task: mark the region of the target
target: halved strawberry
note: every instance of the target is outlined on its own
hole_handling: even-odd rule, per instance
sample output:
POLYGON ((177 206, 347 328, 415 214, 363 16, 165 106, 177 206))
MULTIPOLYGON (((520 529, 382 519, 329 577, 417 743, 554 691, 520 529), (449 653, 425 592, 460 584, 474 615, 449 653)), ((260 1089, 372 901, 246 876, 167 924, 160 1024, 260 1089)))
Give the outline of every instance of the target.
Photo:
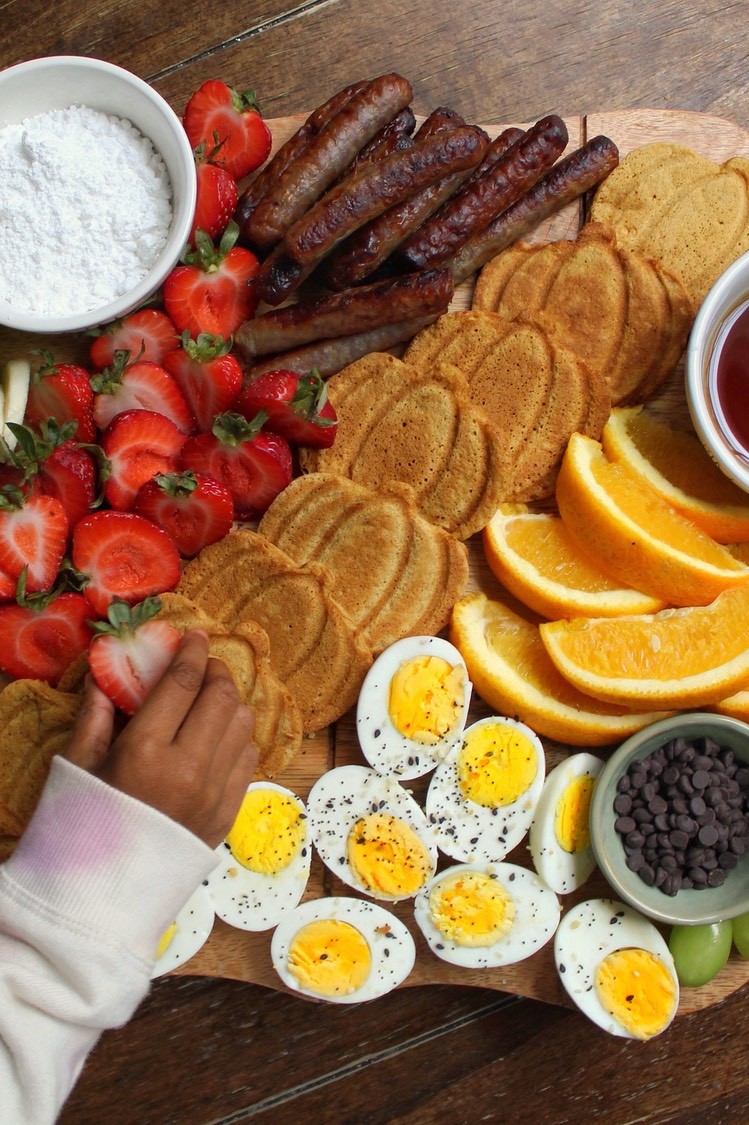
POLYGON ((97 370, 102 371, 113 363, 116 351, 128 351, 132 360, 139 359, 159 364, 165 353, 175 347, 177 333, 167 314, 160 310, 147 308, 135 311, 124 318, 95 331, 96 335, 90 346, 90 361, 97 370))
POLYGON ((136 496, 133 510, 163 528, 173 539, 183 558, 193 558, 204 547, 224 537, 232 527, 234 511, 231 494, 225 486, 208 474, 188 472, 159 474, 142 485, 136 496))
POLYGON ((252 316, 259 302, 253 282, 259 267, 258 259, 250 250, 234 245, 240 229, 233 220, 227 225, 218 247, 203 231, 196 233, 196 250, 183 253, 181 265, 176 267, 166 279, 163 288, 164 304, 171 319, 180 332, 188 331, 194 338, 203 333, 229 338, 243 322, 252 316))
POLYGON ((326 448, 333 444, 337 427, 337 418, 334 408, 327 398, 326 383, 315 368, 307 374, 299 374, 292 371, 279 369, 263 373, 250 382, 237 399, 234 409, 251 420, 260 411, 266 411, 268 429, 285 437, 292 443, 299 446, 326 448))
POLYGON ((292 457, 289 445, 283 437, 262 430, 263 414, 250 422, 239 414, 229 412, 217 417, 211 432, 188 438, 181 451, 180 464, 182 468, 206 473, 220 481, 231 493, 236 518, 257 518, 263 514, 273 500, 292 480, 292 457))
POLYGON ((232 408, 241 390, 243 379, 242 369, 236 357, 230 353, 231 341, 202 332, 194 341, 188 332, 183 332, 181 347, 167 354, 163 360, 163 366, 174 379, 182 392, 194 417, 198 431, 210 431, 216 416, 232 408))
POLYGON ((149 598, 134 607, 117 599, 109 605, 107 622, 97 622, 94 627, 95 635, 89 647, 89 661, 91 672, 99 688, 128 716, 135 713, 166 670, 180 643, 180 633, 166 621, 152 620, 160 608, 159 598, 149 598))
POLYGON ((101 445, 107 459, 104 498, 116 510, 129 510, 141 485, 156 475, 176 469, 180 451, 185 440, 185 434, 166 416, 150 410, 128 410, 116 415, 101 437, 101 445))
POLYGON ((129 361, 129 352, 117 351, 115 355, 113 364, 91 379, 92 388, 96 392, 93 411, 96 423, 100 430, 104 430, 118 413, 135 409, 154 411, 166 416, 185 434, 194 431, 194 419, 185 398, 171 375, 160 364, 142 360, 129 361))
POLYGON ((24 571, 18 579, 16 603, 0 607, 0 667, 6 674, 18 678, 42 679, 55 686, 65 670, 81 653, 85 652, 93 635, 93 630, 88 620, 91 616, 91 607, 83 595, 72 592, 63 592, 58 588, 48 593, 26 594, 24 571))
POLYGON ((0 492, 0 570, 13 579, 17 579, 23 570, 27 568, 26 589, 31 593, 51 589, 60 570, 68 535, 68 520, 61 502, 53 497, 37 494, 25 495, 12 486, 5 486, 0 492))
POLYGON ((72 564, 84 582, 83 593, 97 615, 104 617, 112 600, 117 597, 133 605, 149 596, 174 589, 180 577, 180 559, 176 547, 168 534, 149 520, 133 513, 104 510, 90 514, 78 523, 72 536, 72 564))
POLYGON ((190 238, 191 245, 195 246, 195 235, 197 230, 203 230, 212 240, 221 234, 231 220, 238 201, 238 192, 236 182, 232 176, 220 163, 217 158, 223 145, 219 144, 210 148, 204 144, 199 144, 195 150, 197 185, 197 196, 195 213, 190 238))
POLYGON ((53 417, 60 425, 69 421, 76 421, 75 439, 82 442, 93 442, 96 437, 93 409, 94 394, 89 382, 90 378, 89 371, 77 364, 55 362, 50 351, 43 349, 39 352, 45 362, 32 374, 25 413, 25 421, 34 428, 53 417))
POLYGON ((239 92, 218 79, 206 80, 193 94, 186 105, 183 117, 183 124, 192 148, 196 148, 202 143, 208 148, 221 142, 221 150, 216 160, 238 181, 259 167, 268 156, 272 142, 271 132, 260 114, 253 91, 239 92))
POLYGON ((71 528, 96 503, 97 487, 96 456, 102 456, 99 448, 88 443, 88 448, 83 448, 70 438, 76 431, 76 422, 67 422, 61 426, 52 418, 40 423, 37 431, 25 426, 9 425, 17 440, 16 447, 10 455, 11 464, 21 475, 22 490, 56 497, 63 505, 71 528))

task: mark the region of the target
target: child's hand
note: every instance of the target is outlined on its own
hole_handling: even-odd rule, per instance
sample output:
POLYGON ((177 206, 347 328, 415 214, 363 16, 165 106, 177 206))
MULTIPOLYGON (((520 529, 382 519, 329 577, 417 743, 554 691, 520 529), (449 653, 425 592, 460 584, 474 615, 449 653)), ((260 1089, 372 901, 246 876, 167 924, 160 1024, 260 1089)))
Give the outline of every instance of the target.
POLYGON ((120 790, 156 808, 214 847, 224 838, 232 824, 257 765, 257 752, 252 742, 253 715, 241 702, 233 680, 223 663, 208 656, 207 637, 199 631, 188 631, 166 672, 143 705, 113 742, 114 708, 90 679, 66 758, 120 790))

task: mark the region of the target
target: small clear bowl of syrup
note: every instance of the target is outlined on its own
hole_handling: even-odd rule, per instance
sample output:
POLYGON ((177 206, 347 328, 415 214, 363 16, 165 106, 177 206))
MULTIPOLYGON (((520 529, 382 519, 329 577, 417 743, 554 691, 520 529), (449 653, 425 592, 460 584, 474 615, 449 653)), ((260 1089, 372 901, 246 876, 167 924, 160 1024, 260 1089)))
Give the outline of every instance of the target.
POLYGON ((731 265, 715 283, 707 295, 697 315, 688 344, 686 362, 686 395, 694 427, 704 446, 725 474, 744 490, 749 492, 749 252, 731 265))

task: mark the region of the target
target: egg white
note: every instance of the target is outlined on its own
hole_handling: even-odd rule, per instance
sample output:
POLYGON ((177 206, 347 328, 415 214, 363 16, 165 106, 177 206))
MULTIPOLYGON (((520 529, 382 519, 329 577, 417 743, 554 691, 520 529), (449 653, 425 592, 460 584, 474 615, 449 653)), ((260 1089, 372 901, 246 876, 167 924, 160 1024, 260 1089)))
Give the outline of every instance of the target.
POLYGON ((173 970, 190 960, 204 945, 211 933, 215 917, 213 906, 205 885, 201 884, 196 889, 176 916, 176 930, 169 945, 160 958, 155 962, 151 975, 152 980, 173 970))
POLYGON ((425 814, 412 795, 394 779, 382 776, 371 768, 355 765, 335 767, 326 773, 313 785, 307 800, 309 824, 313 842, 320 857, 329 870, 350 887, 369 897, 389 901, 399 901, 384 894, 378 894, 363 886, 349 863, 347 852, 347 841, 350 830, 360 818, 375 812, 392 815, 410 826, 425 846, 430 860, 430 878, 436 869, 437 851, 425 814))
MULTIPOLYGON (((207 889, 216 914, 226 923, 236 928, 256 932, 272 929, 284 913, 299 903, 305 891, 309 878, 312 848, 308 820, 304 819, 305 835, 300 849, 286 868, 275 874, 267 874, 250 870, 237 861, 226 840, 215 850, 220 863, 207 879, 207 889)), ((264 781, 251 783, 246 792, 259 789, 274 790, 294 800, 306 817, 304 802, 288 789, 274 783, 264 781)))
POLYGON ((554 957, 559 977, 567 993, 585 1015, 604 1030, 619 1037, 636 1038, 615 1019, 601 1004, 595 990, 596 969, 601 960, 615 951, 629 948, 646 950, 663 962, 673 980, 676 997, 675 1011, 678 1005, 679 987, 673 958, 666 942, 656 927, 643 916, 620 901, 607 899, 591 899, 574 905, 561 919, 554 939, 554 957))
POLYGON ((408 780, 425 775, 444 759, 452 747, 461 737, 467 718, 471 694, 471 685, 463 658, 457 648, 445 639, 431 636, 405 637, 385 649, 375 661, 366 676, 359 694, 356 717, 358 739, 365 758, 378 773, 408 780), (395 726, 389 714, 389 698, 391 682, 401 665, 406 661, 429 656, 437 657, 462 668, 464 676, 464 700, 453 728, 432 745, 427 745, 403 735, 395 726))
POLYGON ((508 863, 458 864, 442 870, 416 897, 414 904, 415 920, 433 953, 444 961, 466 968, 477 969, 497 967, 518 962, 531 956, 552 939, 559 921, 560 905, 556 895, 535 873, 523 867, 508 863), (472 871, 483 873, 498 881, 512 898, 516 910, 511 930, 490 947, 472 947, 462 946, 448 939, 433 922, 429 907, 429 896, 433 888, 446 878, 455 874, 472 871))
POLYGON ((415 963, 415 943, 408 929, 400 919, 376 903, 340 896, 307 901, 286 914, 275 930, 271 942, 271 957, 274 969, 287 987, 302 995, 332 1003, 347 1004, 371 1000, 386 994, 408 977, 415 963), (297 932, 310 922, 329 919, 346 922, 358 930, 368 944, 371 957, 371 969, 366 981, 357 989, 344 996, 323 996, 312 990, 302 987, 288 969, 289 950, 297 932))
POLYGON ((566 894, 585 883, 597 865, 592 845, 575 853, 567 852, 560 843, 555 832, 556 809, 568 785, 576 779, 586 775, 597 779, 603 767, 603 762, 592 754, 575 753, 557 765, 546 778, 534 814, 529 833, 529 848, 536 870, 550 887, 559 894, 566 894))
POLYGON ((483 725, 499 723, 520 730, 528 739, 535 752, 537 768, 535 777, 527 791, 511 804, 495 808, 484 806, 467 799, 461 791, 458 775, 458 765, 461 743, 456 744, 431 778, 426 800, 426 812, 440 850, 453 859, 464 863, 499 862, 522 840, 529 828, 545 777, 545 757, 542 744, 534 732, 524 724, 509 718, 495 716, 479 720, 464 731, 464 737, 483 725))

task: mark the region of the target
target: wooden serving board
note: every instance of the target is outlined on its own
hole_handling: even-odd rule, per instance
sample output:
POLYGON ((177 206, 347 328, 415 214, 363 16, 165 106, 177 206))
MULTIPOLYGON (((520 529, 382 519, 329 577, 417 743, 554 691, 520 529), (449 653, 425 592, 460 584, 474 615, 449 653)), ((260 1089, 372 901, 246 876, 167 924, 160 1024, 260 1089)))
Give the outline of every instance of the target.
MULTIPOLYGON (((679 142, 721 163, 737 153, 749 157, 749 134, 727 120, 690 112, 641 109, 594 114, 568 120, 570 151, 597 134, 606 134, 618 145, 621 156, 640 144, 662 140, 679 142)), ((405 902, 393 907, 414 935, 417 948, 416 966, 403 986, 448 983, 485 987, 566 1006, 572 1005, 559 982, 553 959, 553 943, 518 964, 496 969, 467 970, 442 962, 430 952, 413 920, 411 903, 405 902)), ((218 921, 205 947, 176 974, 213 976, 249 982, 283 990, 270 959, 270 933, 245 933, 218 921)), ((334 766, 364 762, 356 739, 354 714, 349 713, 333 726, 307 738, 297 759, 277 781, 305 798, 318 776, 334 766)), ((683 990, 678 1015, 700 1010, 722 1000, 749 981, 749 962, 734 955, 715 980, 703 988, 683 990)), ((0 363, 43 344, 52 348, 57 359, 71 358, 82 345, 72 339, 36 340, 0 329, 0 363)), ((530 237, 532 242, 575 237, 584 219, 584 204, 576 202, 540 225, 530 237)), ((499 586, 486 565, 478 537, 468 544, 471 569, 468 590, 483 590, 489 597, 499 594, 499 586)), ((661 413, 685 426, 688 422, 680 369, 653 405, 661 413)), ((315 854, 305 899, 353 892, 329 873, 315 854)), ((612 894, 602 876, 596 872, 582 888, 562 900, 563 911, 581 899, 612 894)), ((303 116, 270 120, 276 149, 300 126, 303 116)), ((571 750, 546 739, 547 772, 571 750)), ((472 285, 466 282, 457 293, 452 308, 461 310, 470 306, 472 285)), ((525 842, 507 857, 510 862, 531 866, 525 842)), ((473 700, 469 723, 489 713, 482 701, 473 700)), ((420 779, 408 785, 418 800, 424 795, 429 779, 420 779)), ((500 126, 485 127, 494 136, 510 122, 500 126)), ((613 748, 591 751, 606 757, 613 748)))

